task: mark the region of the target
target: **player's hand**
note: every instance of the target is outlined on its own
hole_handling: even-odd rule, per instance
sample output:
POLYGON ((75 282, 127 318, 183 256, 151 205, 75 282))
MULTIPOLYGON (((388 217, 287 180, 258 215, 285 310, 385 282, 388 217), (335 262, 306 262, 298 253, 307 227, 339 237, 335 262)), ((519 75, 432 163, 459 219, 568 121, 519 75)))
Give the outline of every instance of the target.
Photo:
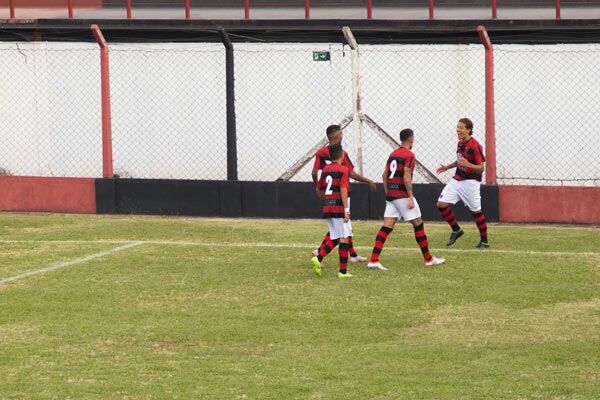
POLYGON ((408 205, 409 209, 413 209, 415 206, 414 198, 410 198, 409 201, 408 205))
POLYGON ((324 191, 322 190, 316 189, 316 194, 318 198, 323 199, 324 197, 324 191))
POLYGON ((375 192, 377 188, 376 183, 373 181, 369 181, 368 184, 371 191, 375 192))
POLYGON ((350 219, 350 213, 346 212, 344 214, 344 222, 348 222, 350 219))
POLYGON ((458 161, 458 166, 465 168, 466 167, 467 169, 470 165, 470 164, 464 157, 461 157, 458 161))
POLYGON ((438 174, 443 172, 447 171, 447 169, 444 165, 440 165, 440 167, 438 167, 436 171, 438 174))

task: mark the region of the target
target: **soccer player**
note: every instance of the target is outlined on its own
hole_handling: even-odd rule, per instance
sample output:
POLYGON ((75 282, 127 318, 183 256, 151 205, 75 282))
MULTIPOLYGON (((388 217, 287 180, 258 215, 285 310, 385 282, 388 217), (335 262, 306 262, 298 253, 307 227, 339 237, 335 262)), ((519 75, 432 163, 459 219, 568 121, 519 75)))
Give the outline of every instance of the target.
MULTIPOLYGON (((315 161, 313 166, 312 175, 313 182, 317 185, 318 179, 318 171, 323 169, 324 167, 332 162, 329 152, 329 146, 336 144, 341 145, 343 137, 343 131, 340 125, 331 125, 326 129, 326 134, 330 144, 317 151, 315 157, 315 161)), ((361 175, 354 171, 354 166, 347 152, 343 149, 343 156, 342 165, 348 168, 349 172, 349 177, 357 181, 367 183, 372 191, 376 191, 376 186, 375 182, 361 175)), ((367 258, 357 254, 353 246, 353 241, 351 236, 349 240, 350 263, 366 262, 367 258)), ((330 232, 327 232, 319 248, 312 251, 312 256, 317 256, 323 248, 331 248, 333 243, 330 237, 330 232)), ((348 188, 348 197, 350 200, 350 188, 348 188)), ((317 195, 320 188, 316 187, 317 195)))
POLYGON ((329 229, 329 234, 332 245, 325 248, 320 249, 319 254, 312 258, 313 270, 319 276, 321 276, 321 262, 334 247, 339 244, 339 267, 338 278, 344 278, 353 277, 347 270, 347 266, 349 250, 349 240, 352 235, 352 228, 350 220, 349 198, 348 194, 349 190, 349 172, 348 168, 342 165, 344 154, 341 144, 335 144, 328 147, 328 151, 332 162, 324 167, 320 178, 317 184, 317 193, 323 202, 322 210, 323 216, 327 221, 329 229))
POLYGON ((384 188, 386 195, 386 208, 384 214, 384 222, 376 237, 368 268, 374 270, 388 270, 380 263, 379 258, 385 242, 394 228, 397 221, 403 219, 413 225, 415 238, 421 250, 426 266, 443 264, 446 259, 433 257, 430 253, 419 206, 413 194, 412 179, 416 159, 414 154, 411 150, 414 142, 414 132, 410 129, 404 129, 400 133, 401 146, 393 151, 388 158, 383 175, 384 188))
POLYGON ((447 165, 441 165, 437 170, 437 174, 456 167, 456 173, 449 183, 445 186, 438 199, 437 206, 443 218, 452 227, 452 232, 447 242, 448 246, 452 245, 465 233, 458 224, 449 205, 455 204, 460 200, 469 208, 474 218, 480 233, 480 241, 475 247, 479 249, 489 248, 487 226, 485 217, 481 210, 481 201, 480 188, 485 159, 482 147, 476 139, 472 137, 473 133, 473 122, 467 118, 463 118, 458 121, 456 131, 458 136, 457 155, 457 160, 447 165))

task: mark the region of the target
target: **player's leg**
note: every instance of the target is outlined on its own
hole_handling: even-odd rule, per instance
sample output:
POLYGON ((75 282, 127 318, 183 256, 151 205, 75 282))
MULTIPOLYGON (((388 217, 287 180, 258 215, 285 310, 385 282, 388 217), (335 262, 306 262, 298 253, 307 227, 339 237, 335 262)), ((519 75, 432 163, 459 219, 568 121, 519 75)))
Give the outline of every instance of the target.
POLYGON ((384 219, 383 224, 376 236, 371 256, 367 267, 372 270, 378 270, 383 271, 388 270, 379 261, 381 253, 384 247, 385 242, 393 230, 400 215, 399 211, 393 201, 386 201, 386 208, 384 214, 384 219))
POLYGON ((453 212, 449 204, 455 204, 459 201, 458 188, 459 182, 452 178, 449 183, 444 188, 438 199, 437 206, 443 218, 450 226, 452 228, 452 232, 447 242, 447 246, 453 245, 459 237, 463 235, 464 233, 457 222, 453 212))
POLYGON ((331 247, 332 243, 330 236, 330 232, 328 231, 324 237, 324 238, 321 244, 318 249, 314 249, 312 252, 312 256, 314 257, 319 255, 320 254, 322 249, 327 245, 330 247, 331 247))
POLYGON ((343 237, 340 237, 339 252, 339 268, 338 277, 343 279, 344 278, 348 278, 354 276, 347 271, 347 267, 349 252, 349 238, 352 237, 352 226, 350 221, 344 223, 341 219, 343 233, 343 237))
POLYGON ((421 250, 424 260, 426 266, 429 266, 443 264, 446 260, 443 258, 433 257, 430 253, 428 246, 428 241, 424 226, 422 219, 419 217, 413 219, 409 221, 413 226, 415 238, 421 250))
POLYGON ((480 183, 475 180, 466 180, 464 187, 459 193, 463 201, 470 210, 480 233, 480 241, 475 247, 479 249, 489 248, 487 226, 485 217, 481 210, 482 210, 481 204, 480 183))
POLYGON ((357 253, 353 245, 353 238, 349 236, 348 240, 349 250, 349 259, 351 263, 355 263, 366 262, 368 259, 365 257, 358 254, 357 253))
POLYGON ((335 219, 327 219, 327 223, 329 228, 329 242, 321 248, 319 249, 319 253, 311 259, 313 270, 317 276, 321 276, 321 272, 322 262, 325 257, 336 247, 339 242, 339 237, 342 235, 336 229, 335 219))

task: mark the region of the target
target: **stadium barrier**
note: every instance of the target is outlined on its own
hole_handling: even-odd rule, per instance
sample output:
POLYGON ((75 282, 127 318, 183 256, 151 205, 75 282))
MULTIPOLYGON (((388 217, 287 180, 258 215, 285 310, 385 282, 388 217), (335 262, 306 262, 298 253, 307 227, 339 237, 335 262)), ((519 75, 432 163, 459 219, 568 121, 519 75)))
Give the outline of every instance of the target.
MULTIPOLYGON (((596 149, 593 129, 600 115, 594 91, 587 90, 599 49, 597 45, 531 46, 496 46, 496 72, 489 73, 494 64, 492 46, 365 46, 360 49, 361 69, 358 73, 358 46, 354 45, 350 55, 343 45, 329 44, 327 50, 317 51, 315 45, 231 44, 222 30, 223 45, 169 47, 123 46, 109 49, 97 33, 101 57, 98 63, 98 47, 87 44, 18 44, 1 48, 2 65, 11 69, 14 80, 4 82, 1 115, 7 133, 0 155, 0 175, 72 176, 77 187, 80 177, 119 177, 112 183, 98 183, 94 194, 96 211, 184 214, 202 215, 305 217, 318 215, 318 205, 309 212, 305 205, 315 201, 309 178, 313 144, 323 146, 323 126, 342 120, 349 126, 344 144, 351 153, 364 144, 364 174, 378 181, 384 157, 398 141, 386 130, 399 129, 398 120, 416 123, 418 159, 423 163, 415 178, 416 183, 435 182, 432 172, 440 162, 450 162, 456 136, 451 132, 458 116, 470 115, 480 125, 485 118, 489 140, 493 125, 501 132, 497 139, 499 189, 487 200, 492 208, 499 204, 499 221, 536 221, 600 223, 600 219, 569 208, 570 197, 552 195, 571 191, 555 187, 523 188, 521 184, 562 185, 571 181, 591 185, 585 196, 593 200, 599 191, 596 149), (139 199, 135 187, 148 187, 168 199, 139 199), (302 157, 304 164, 283 178, 305 182, 272 182, 302 157), (245 183, 215 186, 201 182, 239 178, 245 183), (363 143, 354 132, 363 125, 371 136, 363 143), (544 195, 560 203, 548 208, 538 205, 544 195), (231 204, 217 210, 212 202, 216 197, 231 204), (302 196, 283 201, 294 186, 302 196), (240 200, 229 200, 223 189, 239 194, 240 200), (112 165, 111 148, 115 145, 115 171, 112 165), (108 53, 115 68, 108 74, 108 53), (167 187, 155 186, 155 177, 167 187), (111 81, 112 97, 108 92, 108 77, 111 81), (489 122, 496 111, 496 123, 489 122)), ((58 181, 31 179, 27 187, 35 198, 44 197, 33 192, 36 184, 48 198, 48 204, 34 203, 39 211, 89 212, 89 195, 73 193, 73 200, 82 195, 81 206, 62 206, 61 193, 52 189, 58 181)), ((361 189, 357 189, 355 207, 360 218, 377 218, 382 203, 372 194, 361 200, 361 189)), ((2 210, 13 210, 23 198, 22 192, 6 192, 2 210)), ((438 197, 439 185, 419 185, 421 200, 438 197)), ((487 166, 486 183, 494 183, 493 168, 487 166)), ((489 159, 494 142, 485 141, 489 159)), ((17 182, 11 176, 1 178, 4 184, 17 182)), ((425 217, 438 219, 436 209, 425 217)), ((23 211, 37 210, 25 202, 23 211)))
MULTIPOLYGON (((10 18, 14 20, 17 16, 17 7, 24 8, 34 7, 45 8, 66 8, 68 17, 73 19, 75 7, 114 7, 125 8, 126 18, 131 20, 134 16, 132 0, 77 0, 77 5, 74 0, 5 0, 0 3, 0 7, 8 7, 10 18)), ((182 18, 191 19, 192 6, 201 7, 213 7, 217 6, 228 7, 244 7, 244 19, 251 19, 251 10, 252 4, 250 0, 225 1, 216 2, 206 1, 201 3, 197 1, 187 0, 142 0, 136 2, 136 7, 144 8, 167 7, 182 9, 182 18)), ((326 6, 365 7, 365 19, 373 19, 373 0, 363 0, 357 1, 348 0, 344 1, 320 1, 319 6, 326 6)), ((310 0, 299 0, 294 2, 280 0, 269 2, 260 2, 259 6, 280 7, 304 7, 304 19, 311 19, 311 9, 315 2, 310 0)), ((428 0, 427 4, 429 19, 433 20, 435 16, 435 10, 436 4, 443 3, 444 6, 456 7, 465 6, 480 6, 479 2, 456 2, 428 0)), ((490 15, 493 20, 498 18, 497 0, 490 0, 490 15)), ((561 19, 561 0, 554 0, 555 19, 561 19)), ((517 6, 528 6, 528 1, 513 1, 504 5, 517 6)), ((398 6, 397 2, 388 1, 384 3, 380 1, 378 5, 382 7, 398 6)), ((412 6, 416 3, 409 4, 405 3, 400 6, 412 6)), ((42 10, 38 18, 45 17, 42 10)), ((540 6, 537 2, 533 6, 540 6)), ((423 5, 419 2, 418 7, 423 5)))

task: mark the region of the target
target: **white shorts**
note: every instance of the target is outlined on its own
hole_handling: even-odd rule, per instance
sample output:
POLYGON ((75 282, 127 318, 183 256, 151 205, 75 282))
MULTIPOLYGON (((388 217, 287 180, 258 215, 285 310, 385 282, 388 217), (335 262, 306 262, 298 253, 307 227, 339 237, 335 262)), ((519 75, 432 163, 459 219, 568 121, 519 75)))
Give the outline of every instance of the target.
POLYGON ((345 222, 343 218, 328 218, 327 222, 329 229, 330 238, 333 240, 343 238, 347 238, 352 236, 352 228, 351 221, 345 222))
POLYGON ((481 210, 481 202, 480 187, 481 183, 479 181, 471 179, 459 181, 453 178, 444 188, 438 199, 438 201, 451 204, 455 204, 460 200, 473 212, 481 210))
POLYGON ((409 198, 402 198, 391 201, 386 201, 386 206, 384 214, 384 218, 397 218, 397 220, 403 219, 406 221, 410 221, 421 217, 421 213, 419 205, 416 199, 414 199, 415 207, 412 209, 409 208, 409 198))

